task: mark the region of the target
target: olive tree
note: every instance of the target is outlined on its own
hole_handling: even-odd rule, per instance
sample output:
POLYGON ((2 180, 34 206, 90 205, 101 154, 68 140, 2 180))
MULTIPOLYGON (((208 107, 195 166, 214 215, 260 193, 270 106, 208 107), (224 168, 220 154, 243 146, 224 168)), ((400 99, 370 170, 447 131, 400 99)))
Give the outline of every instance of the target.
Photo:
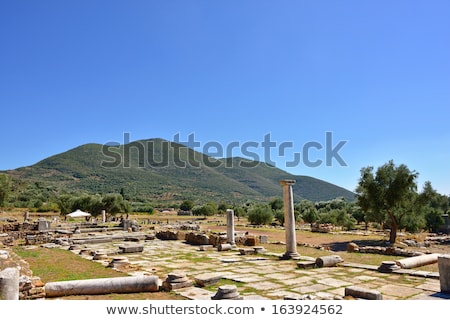
POLYGON ((390 243, 395 244, 398 229, 406 215, 411 214, 415 214, 417 210, 411 210, 411 199, 415 199, 417 187, 416 180, 419 174, 410 170, 407 166, 403 164, 396 166, 392 160, 381 166, 374 172, 371 166, 362 168, 358 185, 355 191, 357 196, 357 203, 365 212, 368 220, 390 224, 390 243))

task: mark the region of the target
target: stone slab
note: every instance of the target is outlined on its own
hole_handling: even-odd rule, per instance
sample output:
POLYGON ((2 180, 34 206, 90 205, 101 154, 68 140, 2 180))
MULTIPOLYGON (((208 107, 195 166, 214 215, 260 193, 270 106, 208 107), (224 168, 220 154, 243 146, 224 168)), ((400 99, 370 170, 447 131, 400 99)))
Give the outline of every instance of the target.
POLYGON ((250 295, 244 295, 242 296, 244 300, 272 300, 268 298, 260 295, 252 294, 250 295))
POLYGON ((313 293, 321 291, 325 291, 331 288, 332 287, 322 284, 312 284, 312 285, 297 287, 299 288, 293 288, 292 291, 298 292, 302 294, 309 293, 313 293))
POLYGON ((212 285, 217 283, 221 280, 222 276, 222 273, 205 273, 203 274, 198 274, 198 275, 194 277, 195 283, 201 287, 206 287, 204 286, 212 285))
POLYGON ((358 298, 362 299, 371 300, 383 300, 382 297, 382 293, 377 290, 367 288, 358 286, 349 286, 345 288, 345 296, 351 296, 358 299, 358 298))
POLYGON ((278 289, 282 287, 284 287, 280 284, 268 281, 262 281, 260 282, 255 282, 247 283, 246 286, 249 287, 253 288, 257 290, 271 290, 278 289))
POLYGON ((314 278, 307 276, 303 276, 305 277, 298 277, 284 280, 283 283, 289 286, 295 286, 303 284, 308 284, 308 283, 312 284, 312 282, 314 279, 314 278))
POLYGON ((431 291, 438 292, 440 291, 440 285, 439 281, 428 282, 428 281, 424 283, 415 287, 416 288, 418 289, 431 291))
POLYGON ((360 275, 353 278, 359 281, 365 282, 366 281, 372 281, 377 279, 377 277, 364 275, 360 275))
POLYGON ((272 279, 279 280, 284 280, 293 278, 297 276, 296 274, 288 273, 274 273, 270 274, 267 274, 265 277, 272 279))
POLYGON ((184 297, 191 300, 211 300, 211 297, 215 294, 212 292, 201 288, 193 287, 189 287, 191 288, 186 288, 175 290, 173 291, 178 294, 179 294, 184 297))
POLYGON ((422 290, 411 287, 400 285, 391 284, 387 284, 377 289, 384 295, 388 295, 397 297, 402 299, 422 293, 422 290))
POLYGON ((323 284, 328 286, 338 288, 336 287, 341 287, 348 286, 352 285, 352 283, 347 281, 339 280, 341 279, 331 278, 327 278, 323 279, 317 280, 318 283, 323 284))

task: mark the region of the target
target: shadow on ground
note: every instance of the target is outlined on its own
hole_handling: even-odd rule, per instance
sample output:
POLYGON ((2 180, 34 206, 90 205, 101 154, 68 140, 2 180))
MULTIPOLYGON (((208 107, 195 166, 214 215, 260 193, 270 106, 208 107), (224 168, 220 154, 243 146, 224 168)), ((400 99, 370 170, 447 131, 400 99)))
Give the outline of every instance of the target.
POLYGON ((436 292, 438 293, 431 294, 430 297, 438 298, 443 299, 450 299, 450 293, 440 292, 436 292))
MULTIPOLYGON (((388 246, 384 240, 357 240, 353 241, 350 242, 352 242, 356 244, 360 247, 369 246, 373 246, 386 247, 388 246)), ((345 241, 343 242, 335 242, 325 243, 321 245, 325 247, 326 247, 333 251, 337 252, 342 251, 347 251, 347 246, 350 241, 345 241)))

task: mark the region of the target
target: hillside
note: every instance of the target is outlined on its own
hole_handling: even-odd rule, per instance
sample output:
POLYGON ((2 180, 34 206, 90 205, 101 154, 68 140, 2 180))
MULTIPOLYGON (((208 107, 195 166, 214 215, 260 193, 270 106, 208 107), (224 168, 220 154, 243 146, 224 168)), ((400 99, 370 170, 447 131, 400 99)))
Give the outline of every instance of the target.
POLYGON ((261 162, 254 162, 251 168, 240 166, 241 162, 246 160, 242 158, 215 159, 181 145, 160 139, 137 140, 127 145, 113 146, 106 146, 98 144, 86 144, 45 159, 31 166, 6 171, 10 176, 30 182, 40 182, 67 191, 87 191, 91 193, 106 193, 123 191, 128 197, 136 200, 167 201, 179 201, 185 199, 202 201, 209 200, 242 203, 246 201, 265 201, 275 196, 282 196, 282 190, 279 184, 279 179, 293 179, 297 181, 294 187, 295 200, 306 199, 315 201, 326 200, 343 197, 352 201, 354 194, 348 190, 321 180, 306 176, 297 176, 261 162))

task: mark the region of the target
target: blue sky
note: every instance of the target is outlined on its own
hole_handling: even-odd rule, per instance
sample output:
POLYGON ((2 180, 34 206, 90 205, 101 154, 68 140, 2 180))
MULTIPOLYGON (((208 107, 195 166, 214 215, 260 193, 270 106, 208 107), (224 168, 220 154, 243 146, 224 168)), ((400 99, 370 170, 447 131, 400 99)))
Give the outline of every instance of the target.
POLYGON ((233 143, 258 143, 252 150, 264 162, 266 153, 262 143, 268 134, 276 146, 270 149, 270 160, 291 173, 312 176, 354 190, 363 166, 377 167, 392 159, 397 164, 404 164, 419 173, 419 190, 428 179, 439 193, 450 194, 450 1, 319 1, 113 1, 51 1, 0 1, 0 93, 2 144, 0 171, 30 165, 47 157, 86 143, 124 142, 124 132, 133 140, 159 137, 171 140, 178 134, 182 141, 192 134, 200 145, 199 151, 211 141, 226 147, 233 143), (285 168, 295 153, 302 152, 305 145, 310 146, 307 160, 319 164, 312 168, 302 161, 294 167, 285 168), (344 165, 332 157, 330 165, 326 164, 326 133, 331 132, 330 148, 344 161, 344 165), (286 147, 284 155, 280 155, 279 148, 284 142, 286 147))

